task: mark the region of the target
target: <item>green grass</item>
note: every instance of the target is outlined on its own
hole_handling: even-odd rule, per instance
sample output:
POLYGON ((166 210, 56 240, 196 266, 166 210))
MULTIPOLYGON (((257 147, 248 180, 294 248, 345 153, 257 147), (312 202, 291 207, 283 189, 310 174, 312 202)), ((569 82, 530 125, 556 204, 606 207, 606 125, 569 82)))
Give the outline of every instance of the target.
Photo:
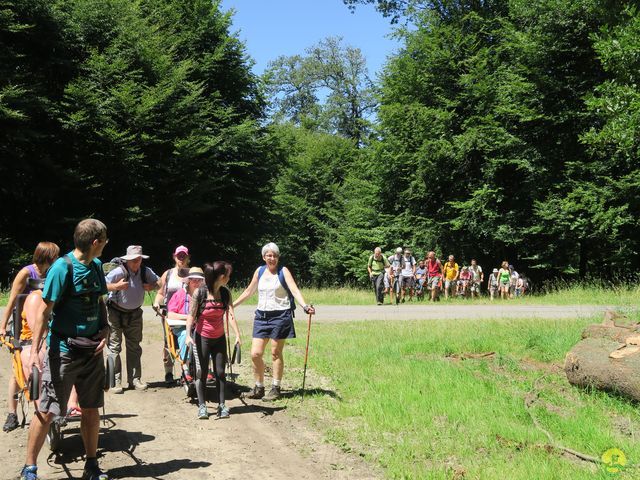
MULTIPOLYGON (((514 303, 559 305, 582 304, 630 306, 640 304, 640 286, 606 286, 591 284, 569 286, 565 285, 548 289, 544 292, 508 301, 514 303)), ((318 305, 371 305, 375 303, 372 290, 346 287, 338 288, 303 288, 302 291, 305 298, 308 302, 318 305)), ((8 291, 0 291, 0 306, 5 306, 8 298, 8 291)), ((447 302, 455 304, 467 304, 473 301, 464 299, 451 298, 447 302)), ((480 299, 474 299, 473 303, 484 304, 491 303, 490 299, 484 294, 480 299)), ((257 294, 248 299, 245 303, 253 305, 257 304, 257 294)), ((153 301, 153 295, 145 295, 145 305, 151 305, 153 301)), ((235 288, 233 292, 234 299, 241 293, 243 289, 235 288)))
MULTIPOLYGON (((561 368, 565 354, 579 339, 584 326, 600 319, 561 320, 537 320, 393 322, 361 322, 345 324, 314 324, 309 365, 313 372, 307 386, 324 388, 300 403, 298 399, 285 401, 290 410, 306 418, 312 418, 331 440, 344 450, 356 453, 381 466, 388 477, 396 479, 451 479, 465 471, 464 478, 493 479, 571 479, 612 478, 603 468, 565 458, 557 451, 547 448, 548 440, 534 425, 523 401, 537 380, 539 399, 531 411, 561 445, 597 457, 611 447, 621 448, 631 463, 640 463, 640 445, 634 439, 640 431, 640 414, 631 402, 599 392, 590 392, 569 386, 561 368), (455 360, 451 354, 497 352, 492 359, 455 360), (334 391, 341 399, 331 398, 334 391)), ((299 338, 291 342, 286 377, 290 385, 299 385, 305 339, 302 321, 299 326, 299 338)), ((638 471, 629 470, 615 476, 621 479, 637 478, 638 471)))

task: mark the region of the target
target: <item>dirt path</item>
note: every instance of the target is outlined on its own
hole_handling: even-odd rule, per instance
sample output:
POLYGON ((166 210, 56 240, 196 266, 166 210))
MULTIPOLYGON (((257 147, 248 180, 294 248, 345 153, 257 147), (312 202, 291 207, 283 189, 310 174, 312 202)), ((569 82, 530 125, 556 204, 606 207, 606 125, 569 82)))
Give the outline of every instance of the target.
MULTIPOLYGON (((145 339, 143 343, 143 378, 151 384, 147 393, 128 390, 122 395, 107 394, 106 424, 102 428, 99 446, 102 466, 115 478, 202 479, 357 479, 380 478, 380 471, 356 456, 346 454, 323 440, 322 436, 302 420, 287 413, 287 403, 300 401, 295 396, 272 405, 259 401, 245 404, 235 395, 229 402, 232 417, 226 420, 197 421, 196 404, 189 403, 181 387, 166 388, 162 381, 164 375, 160 358, 162 338, 158 321, 149 309, 145 309, 145 339)), ((318 322, 361 320, 393 320, 451 318, 564 318, 596 315, 605 310, 604 306, 493 305, 427 305, 392 306, 324 306, 319 309, 318 322)), ((65 428, 65 438, 61 446, 62 456, 53 457, 46 444, 39 458, 41 476, 46 480, 79 478, 83 464, 80 457, 82 450, 77 423, 73 422, 65 428)), ((19 429, 8 434, 0 431, 0 454, 3 460, 0 479, 15 478, 24 460, 26 430, 19 429)), ((0 354, 0 408, 2 423, 5 416, 5 394, 10 368, 10 358, 5 349, 0 354)), ((238 383, 248 385, 252 384, 247 345, 238 383)), ((240 308, 238 314, 243 332, 250 332, 250 318, 253 307, 240 308)), ((215 403, 209 402, 210 412, 214 412, 215 403)), ((284 389, 290 388, 284 377, 284 389)))

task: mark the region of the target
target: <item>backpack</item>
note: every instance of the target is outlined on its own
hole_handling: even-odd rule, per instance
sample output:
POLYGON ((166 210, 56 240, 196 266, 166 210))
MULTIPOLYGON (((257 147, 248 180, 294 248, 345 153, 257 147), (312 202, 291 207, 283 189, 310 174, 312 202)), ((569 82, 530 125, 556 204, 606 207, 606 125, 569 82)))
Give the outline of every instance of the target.
MULTIPOLYGON (((296 305, 295 300, 287 284, 284 276, 283 267, 278 269, 278 278, 280 283, 287 292, 291 307, 290 308, 293 317, 295 317, 295 313, 296 305)), ((264 273, 268 265, 264 265, 259 268, 258 273, 258 282, 264 273)))
MULTIPOLYGON (((198 319, 202 314, 206 306, 208 291, 206 286, 202 284, 195 293, 195 298, 198 306, 196 312, 194 320, 197 324, 198 319)), ((231 297, 231 293, 229 289, 224 286, 220 286, 220 294, 224 310, 227 311, 230 304, 231 297)))
MULTIPOLYGON (((406 263, 404 255, 403 255, 400 263, 401 265, 401 269, 404 269, 406 265, 406 263)), ((411 267, 413 267, 415 263, 415 258, 412 256, 410 256, 409 262, 411 267)))
MULTIPOLYGON (((109 273, 119 267, 122 271, 124 276, 123 278, 128 281, 130 277, 130 273, 125 265, 126 261, 121 259, 120 257, 115 257, 105 264, 105 274, 109 273)), ((147 284, 147 268, 144 262, 142 262, 140 267, 141 279, 143 284, 147 284)))
MULTIPOLYGON (((62 257, 67 265, 68 272, 63 291, 60 301, 56 302, 54 310, 60 308, 70 296, 75 296, 77 295, 73 289, 73 264, 69 254, 66 254, 62 257)), ((96 263, 92 259, 90 267, 96 274, 98 276, 102 275, 104 278, 104 272, 100 272, 96 263)), ((106 323, 106 312, 101 308, 100 315, 103 317, 101 323, 101 329, 106 323)), ((102 295, 96 294, 97 299, 102 295)))

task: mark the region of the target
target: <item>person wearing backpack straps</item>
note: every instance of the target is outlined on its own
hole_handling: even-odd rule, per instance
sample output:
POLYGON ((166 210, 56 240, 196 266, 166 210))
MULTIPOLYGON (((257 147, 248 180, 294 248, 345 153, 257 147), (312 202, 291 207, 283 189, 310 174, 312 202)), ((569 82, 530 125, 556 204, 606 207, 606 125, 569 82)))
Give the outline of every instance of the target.
POLYGON ((56 261, 48 271, 42 294, 43 303, 33 329, 32 345, 39 345, 45 334, 48 325, 47 343, 48 347, 44 362, 40 361, 38 348, 32 348, 26 371, 32 371, 33 366, 42 372, 42 386, 38 407, 40 414, 32 417, 27 444, 26 461, 20 476, 21 480, 37 480, 37 457, 43 445, 53 417, 64 413, 60 406, 66 405, 71 389, 75 384, 82 409, 81 418, 82 439, 87 457, 82 476, 82 480, 108 480, 108 476, 100 470, 96 457, 100 424, 99 409, 104 403, 104 387, 105 372, 103 352, 108 332, 107 320, 103 312, 103 296, 107 291, 101 263, 98 259, 108 241, 106 226, 98 220, 87 219, 78 223, 74 231, 74 250, 56 261), (74 344, 89 344, 89 348, 74 348, 74 344))
POLYGON ((130 245, 125 256, 120 257, 124 264, 110 271, 106 277, 107 287, 110 293, 107 302, 108 318, 111 329, 108 346, 109 355, 114 359, 115 367, 115 387, 111 389, 112 393, 117 394, 123 393, 120 355, 122 348, 122 337, 125 336, 127 377, 129 385, 137 390, 144 391, 149 387, 141 378, 141 358, 142 352, 141 343, 143 336, 143 313, 142 309, 145 293, 156 289, 159 277, 148 267, 142 264, 142 259, 148 259, 148 255, 143 255, 142 247, 138 245, 130 245))
POLYGON ((385 269, 390 266, 388 261, 382 254, 381 247, 375 247, 373 254, 370 255, 367 268, 374 291, 376 299, 378 305, 382 305, 384 301, 384 279, 385 269))
MULTIPOLYGON (((8 321, 16 306, 19 295, 27 295, 34 290, 29 283, 29 279, 38 280, 44 278, 47 271, 58 257, 60 249, 55 243, 49 242, 40 242, 36 247, 32 257, 32 263, 22 268, 18 273, 13 281, 7 304, 5 308, 0 326, 0 336, 6 336, 8 321)), ((18 392, 18 386, 13 375, 9 379, 7 406, 9 411, 3 429, 4 432, 9 432, 19 427, 17 413, 17 401, 16 396, 18 392)), ((23 328, 19 339, 21 346, 26 340, 30 342, 32 333, 28 328, 23 328)), ((21 314, 16 317, 20 318, 21 314)))
POLYGON ((206 406, 206 388, 209 366, 209 359, 213 360, 215 377, 219 400, 217 411, 217 418, 230 418, 229 410, 225 404, 225 396, 226 382, 225 367, 227 363, 227 345, 224 324, 224 316, 228 314, 229 324, 233 329, 236 337, 235 344, 241 345, 241 337, 233 310, 231 293, 226 287, 232 272, 232 266, 228 262, 217 261, 212 264, 208 263, 204 265, 204 278, 206 286, 199 287, 192 295, 190 311, 186 320, 186 345, 191 344, 195 346, 201 370, 196 379, 196 391, 199 405, 198 414, 198 419, 208 419, 209 415, 206 406), (195 324, 195 331, 191 331, 195 324))
MULTIPOLYGON (((180 276, 181 270, 189 269, 190 261, 189 249, 183 245, 179 245, 175 250, 173 254, 174 266, 166 270, 160 278, 157 292, 153 304, 154 308, 157 310, 164 306, 168 306, 172 297, 176 292, 185 290, 185 279, 180 276)), ((173 373, 174 362, 165 345, 163 345, 162 352, 162 357, 165 374, 165 383, 171 386, 174 382, 173 373)))
POLYGON ((401 268, 399 281, 400 293, 400 302, 404 303, 406 291, 409 290, 409 300, 412 300, 414 291, 414 286, 416 266, 416 262, 410 249, 406 248, 401 260, 401 268))
POLYGON ((255 384, 254 388, 243 397, 257 400, 261 398, 265 401, 272 401, 281 397, 281 382, 284 370, 283 349, 287 338, 296 338, 293 320, 293 312, 296 300, 302 305, 304 312, 311 315, 316 314, 313 306, 306 303, 289 270, 285 267, 278 268, 280 253, 278 246, 272 242, 263 246, 261 255, 266 264, 256 269, 249 285, 233 304, 234 309, 258 290, 258 307, 255 313, 251 354, 255 384), (269 392, 265 397, 264 375, 265 365, 263 359, 263 355, 269 340, 271 344, 273 383, 269 392))

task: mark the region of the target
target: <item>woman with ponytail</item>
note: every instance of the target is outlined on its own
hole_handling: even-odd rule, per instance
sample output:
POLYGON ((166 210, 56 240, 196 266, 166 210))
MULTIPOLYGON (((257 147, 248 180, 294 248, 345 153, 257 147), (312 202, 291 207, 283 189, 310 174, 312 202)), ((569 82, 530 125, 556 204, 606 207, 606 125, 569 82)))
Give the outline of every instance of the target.
POLYGON ((196 380, 196 390, 199 404, 198 419, 208 419, 209 415, 206 406, 206 383, 208 372, 209 358, 213 360, 215 377, 218 390, 219 400, 217 414, 218 418, 229 418, 229 411, 225 404, 225 389, 226 385, 225 366, 227 362, 227 347, 224 326, 224 316, 229 314, 229 322, 234 331, 237 345, 241 343, 240 333, 233 311, 231 293, 226 286, 230 278, 232 267, 229 263, 222 261, 217 261, 212 264, 208 263, 204 265, 204 276, 206 285, 195 291, 192 297, 190 312, 187 318, 186 333, 187 331, 186 344, 195 345, 201 370, 196 380), (195 331, 191 330, 195 324, 195 331))

